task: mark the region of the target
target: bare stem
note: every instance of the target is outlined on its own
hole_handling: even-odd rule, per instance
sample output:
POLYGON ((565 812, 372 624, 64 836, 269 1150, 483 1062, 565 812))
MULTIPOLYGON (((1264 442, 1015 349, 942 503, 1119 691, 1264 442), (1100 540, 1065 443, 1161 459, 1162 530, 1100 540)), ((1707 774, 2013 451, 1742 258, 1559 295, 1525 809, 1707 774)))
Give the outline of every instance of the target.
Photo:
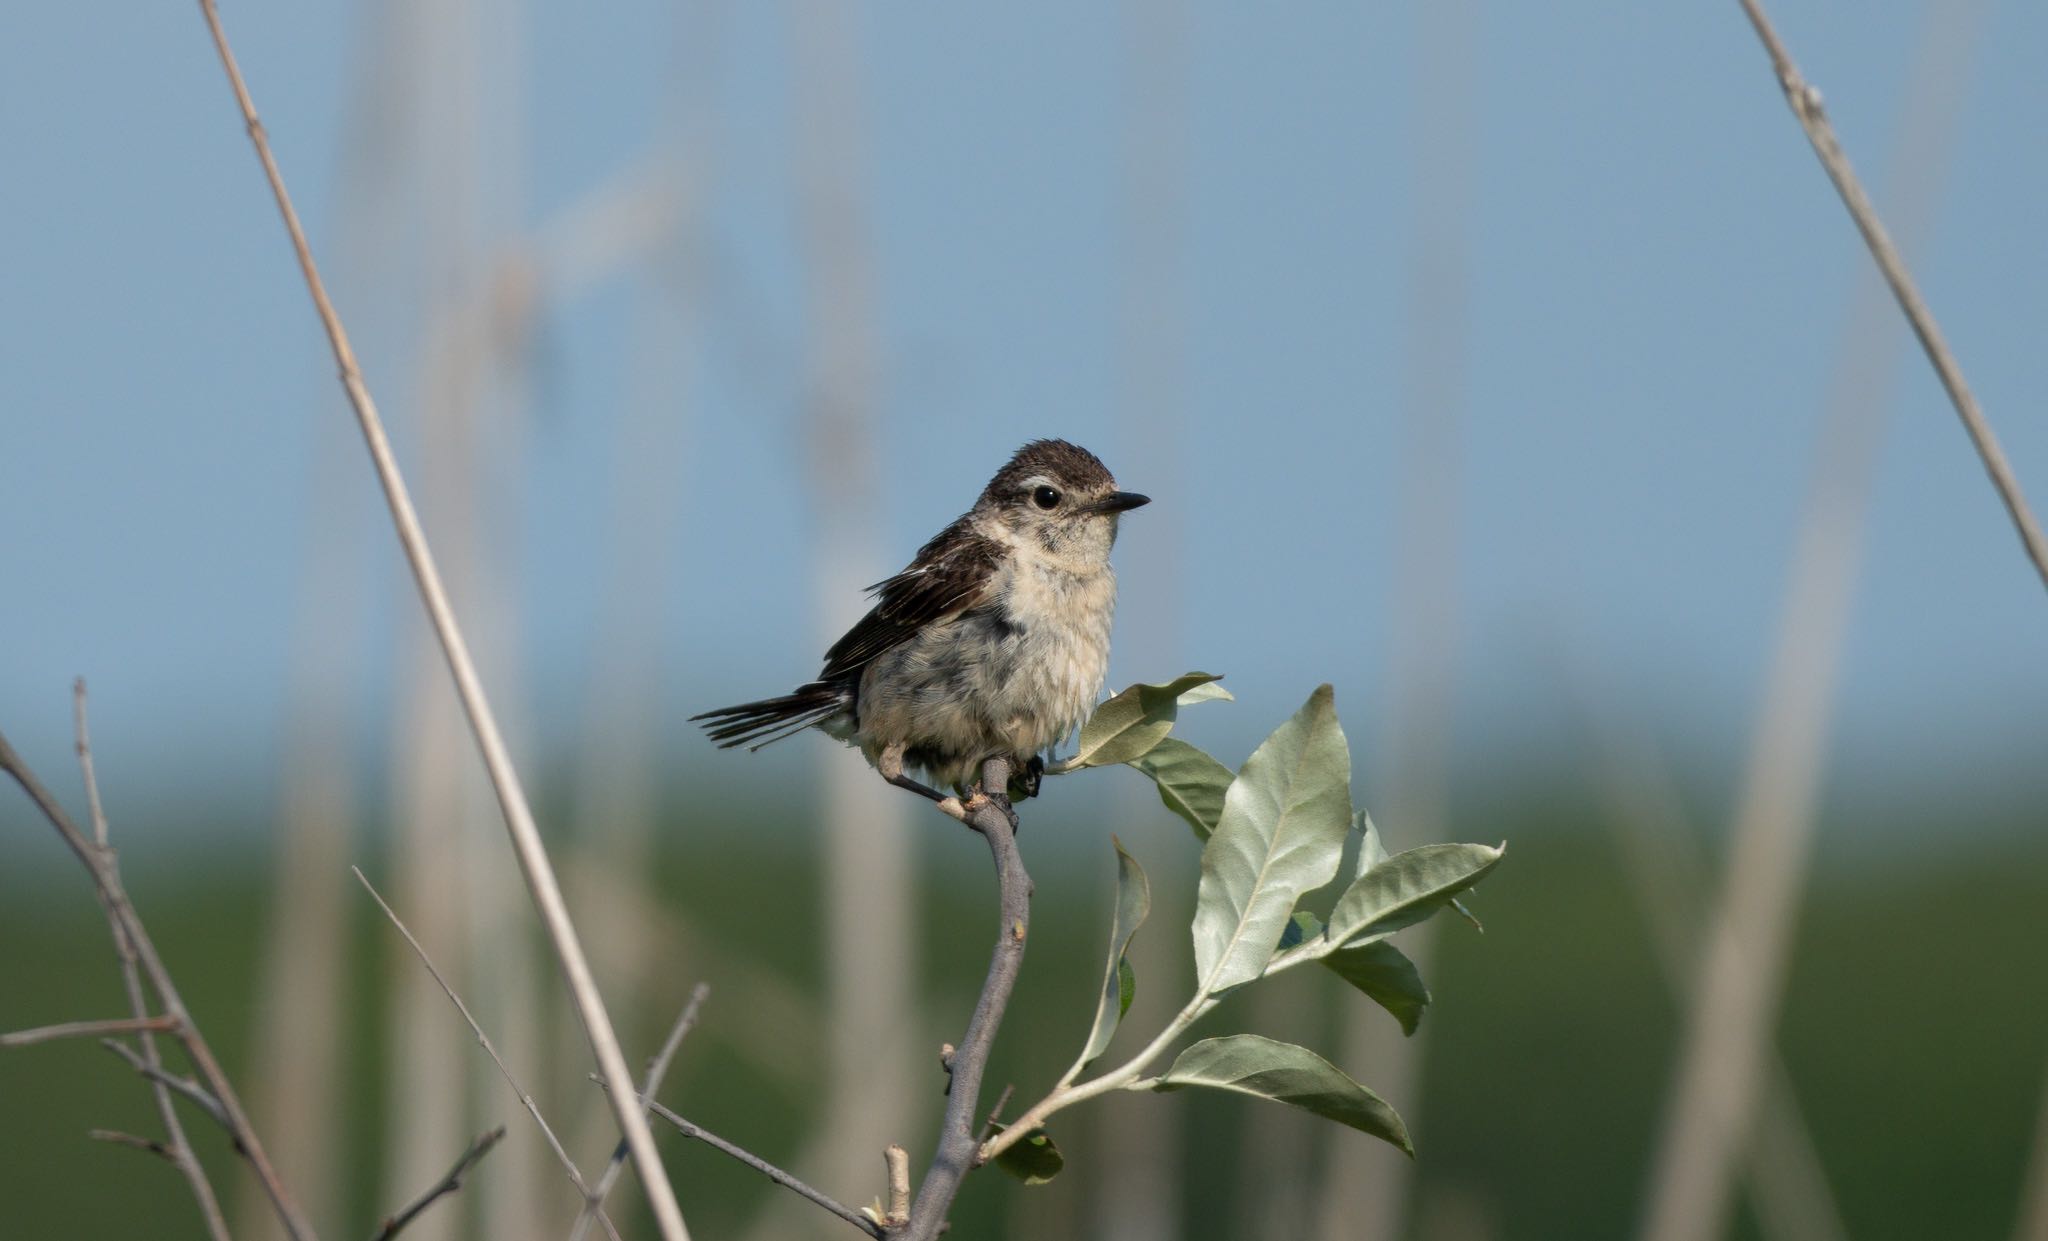
POLYGON ((1931 312, 1844 151, 1825 112, 1820 91, 1804 78, 1757 0, 1739 0, 1766 51, 1788 103, 1848 211, 1955 408, 2040 578, 2048 586, 2048 540, 2024 498, 2019 482, 1931 312))
POLYGON ((340 318, 329 298, 255 106, 228 42, 214 0, 198 2, 290 240, 310 296, 329 341, 342 384, 359 423, 399 538, 446 658, 497 797, 528 889, 555 951, 601 1073, 614 1085, 610 1101, 664 1241, 688 1241, 687 1227, 643 1115, 631 1105, 632 1078, 542 842, 529 805, 455 617, 416 512, 340 318))
POLYGON ((442 1179, 401 1210, 386 1218, 372 1241, 388 1241, 409 1224, 436 1201, 459 1190, 466 1175, 505 1136, 506 1128, 501 1125, 477 1138, 463 1153, 442 1179))
POLYGON ((97 1038, 115 1035, 151 1032, 175 1033, 178 1025, 174 1019, 164 1016, 67 1022, 0 1034, 0 1048, 24 1047, 44 1042, 75 1038, 97 1038))
MULTIPOLYGON (((313 1241, 316 1235, 277 1175, 223 1069, 188 1011, 172 978, 124 888, 114 854, 87 837, 1 734, 0 769, 15 779, 90 874, 104 909, 128 944, 186 1052, 220 1110, 221 1120, 261 1183, 292 1241, 313 1241)), ((211 1228, 218 1210, 208 1214, 211 1228)))
MULTIPOLYGON (((1026 943, 1032 885, 1017 846, 1014 830, 999 805, 987 800, 964 820, 987 840, 996 871, 1000 911, 998 936, 985 982, 962 1041, 950 1060, 948 1101, 935 1154, 917 1194, 903 1236, 910 1241, 930 1241, 940 1233, 965 1173, 978 1163, 977 1115, 979 1092, 996 1033, 1020 972, 1026 943)), ((1008 760, 998 758, 983 763, 980 786, 987 790, 1006 790, 1010 772, 1008 760)))
MULTIPOLYGON (((656 1096, 672 1060, 684 1039, 697 1021, 699 1011, 708 994, 709 984, 700 981, 695 987, 660 1049, 649 1063, 640 1094, 650 1099, 656 1096)), ((581 1241, 621 1172, 629 1153, 622 1140, 615 1148, 607 1165, 572 1228, 570 1241, 581 1241)))
MULTIPOLYGON (((455 1008, 536 1124, 571 1182, 588 1205, 597 1197, 544 1117, 530 1093, 526 1091, 459 995, 431 959, 417 939, 358 867, 351 866, 351 871, 404 939, 455 1008)), ((619 1236, 599 1206, 594 1212, 611 1237, 619 1236)))

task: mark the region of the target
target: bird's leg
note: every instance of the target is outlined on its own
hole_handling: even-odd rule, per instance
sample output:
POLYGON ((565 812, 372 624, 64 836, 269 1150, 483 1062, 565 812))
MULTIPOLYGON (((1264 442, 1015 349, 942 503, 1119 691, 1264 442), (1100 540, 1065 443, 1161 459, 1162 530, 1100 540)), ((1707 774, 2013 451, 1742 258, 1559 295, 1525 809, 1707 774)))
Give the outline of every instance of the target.
MULTIPOLYGON (((970 819, 974 813, 984 806, 994 804, 1006 818, 1013 833, 1018 829, 1020 821, 1006 789, 999 790, 986 788, 978 779, 969 789, 967 799, 961 804, 964 814, 963 821, 970 819)), ((1027 763, 1025 770, 1030 770, 1027 763)))
POLYGON ((894 786, 914 792, 932 801, 942 803, 948 800, 945 795, 905 774, 904 765, 905 746, 897 744, 885 747, 877 759, 877 768, 885 780, 894 786))
POLYGON ((1032 755, 1021 766, 1011 782, 1017 800, 1029 799, 1038 796, 1045 767, 1045 763, 1042 755, 1032 755))

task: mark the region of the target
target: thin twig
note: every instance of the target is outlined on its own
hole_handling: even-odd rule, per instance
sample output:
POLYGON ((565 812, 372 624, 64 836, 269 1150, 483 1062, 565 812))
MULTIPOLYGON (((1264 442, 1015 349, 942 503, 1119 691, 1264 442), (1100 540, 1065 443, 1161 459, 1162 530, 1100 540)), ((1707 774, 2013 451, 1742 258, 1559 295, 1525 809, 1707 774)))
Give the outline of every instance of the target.
POLYGON ((441 1180, 404 1208, 384 1220, 372 1241, 388 1241, 439 1199, 460 1190, 464 1176, 506 1135, 506 1128, 501 1125, 477 1138, 458 1159, 441 1180))
MULTIPOLYGON (((167 1087, 151 1081, 150 1088, 165 1135, 165 1153, 187 1181, 212 1241, 231 1241, 224 1214, 200 1160, 188 1140, 167 1087)), ((73 681, 74 746, 86 795, 93 838, 103 855, 110 858, 109 829, 97 781, 90 736, 86 682, 82 677, 73 681)), ((118 916, 101 891, 95 895, 108 923, 130 1012, 138 1019, 150 1016, 135 953, 118 916)), ((149 1065, 161 1068, 162 1060, 153 1035, 145 1030, 139 1037, 142 1059, 149 1065)))
MULTIPOLYGON (((593 1191, 541 1112, 531 1094, 526 1091, 461 998, 431 959, 414 935, 358 867, 351 866, 352 872, 406 942, 456 1009, 538 1127, 569 1179, 586 1203, 594 1199, 593 1191)), ((596 1214, 610 1236, 616 1239, 618 1234, 600 1207, 596 1214)))
POLYGON ((170 974, 124 888, 113 853, 87 838, 4 737, 0 734, 0 769, 12 777, 24 790, 90 874, 109 917, 119 926, 167 1017, 176 1023, 176 1032, 190 1060, 221 1109, 221 1120, 263 1186, 292 1241, 313 1241, 317 1234, 301 1213, 275 1171, 217 1058, 189 1013, 170 974))
POLYGON ((414 507, 344 327, 329 298, 252 99, 230 47, 213 0, 200 0, 200 7, 289 237, 306 285, 331 346, 341 382, 357 418, 395 526, 481 752, 526 884, 557 956, 601 1073, 616 1086, 610 1101, 664 1241, 687 1241, 688 1230, 644 1116, 629 1103, 632 1077, 579 940, 527 800, 451 606, 414 507))
POLYGON ((87 1135, 89 1139, 134 1148, 160 1157, 175 1165, 179 1163, 178 1156, 164 1142, 121 1131, 101 1129, 91 1129, 87 1135))
MULTIPOLYGON (((884 1236, 883 1228, 861 1213, 853 1210, 760 1157, 688 1120, 672 1110, 650 1098, 641 1097, 640 1101, 649 1114, 666 1122, 685 1135, 714 1148, 765 1176, 775 1183, 793 1192, 878 1239, 884 1236)), ((609 1085, 593 1073, 590 1080, 608 1092, 609 1085)))
POLYGON ((1931 312, 1843 150, 1827 116, 1820 91, 1806 81, 1757 0, 1739 0, 1768 55, 1788 103, 1848 211, 1948 395, 2012 521, 2037 573, 2048 586, 2048 540, 2024 498, 2019 482, 1931 312))
POLYGON ((114 1035, 152 1032, 175 1033, 178 1026, 175 1019, 165 1016, 77 1021, 32 1028, 0 1034, 0 1048, 24 1047, 44 1042, 73 1038, 98 1038, 114 1035))
MULTIPOLYGON (((1028 927, 1032 885, 1017 846, 1015 832, 999 806, 987 801, 965 820, 987 840, 996 871, 1000 911, 998 936, 984 984, 965 1034, 950 1061, 947 1105, 936 1152, 917 1194, 903 1235, 910 1241, 930 1241, 940 1233, 964 1175, 975 1163, 979 1144, 975 1126, 981 1082, 1004 1011, 1021 969, 1028 927)), ((1008 760, 997 758, 982 764, 982 789, 1007 789, 1010 770, 1008 760)))
MULTIPOLYGON (((683 1040, 696 1023, 699 1010, 709 991, 708 983, 698 982, 660 1049, 649 1063, 641 1090, 642 1096, 650 1098, 656 1096, 672 1060, 683 1040)), ((606 1167, 578 1216, 571 1231, 571 1241, 582 1241, 592 1220, 621 1173, 629 1152, 622 1140, 615 1148, 606 1167)))
POLYGON ((100 1046, 121 1058, 146 1079, 184 1097, 207 1113, 210 1118, 226 1132, 239 1153, 244 1153, 230 1117, 219 1098, 193 1079, 175 1074, 159 1065, 148 1064, 141 1056, 126 1044, 116 1039, 101 1039, 100 1046))

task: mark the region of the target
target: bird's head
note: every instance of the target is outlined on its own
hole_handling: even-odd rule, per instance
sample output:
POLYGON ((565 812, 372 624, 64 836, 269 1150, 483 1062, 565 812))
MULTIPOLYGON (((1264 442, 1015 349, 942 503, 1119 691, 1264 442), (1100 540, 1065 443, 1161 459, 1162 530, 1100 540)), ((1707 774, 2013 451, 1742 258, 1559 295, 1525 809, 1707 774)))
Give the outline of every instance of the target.
POLYGON ((999 526, 1020 543, 1034 544, 1056 556, 1106 560, 1116 536, 1119 514, 1150 502, 1147 496, 1118 490, 1113 476, 1098 458, 1081 447, 1062 440, 1048 439, 1026 443, 988 484, 976 505, 976 517, 999 526))

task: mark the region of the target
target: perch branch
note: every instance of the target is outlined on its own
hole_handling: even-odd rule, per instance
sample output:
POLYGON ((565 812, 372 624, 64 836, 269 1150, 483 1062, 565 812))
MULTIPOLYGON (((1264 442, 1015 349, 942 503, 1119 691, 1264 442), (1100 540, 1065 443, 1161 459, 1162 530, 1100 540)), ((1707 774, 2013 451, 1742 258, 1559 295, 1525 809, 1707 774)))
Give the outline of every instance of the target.
POLYGON ((200 0, 200 7, 330 345, 344 390, 356 415, 396 529, 474 733, 528 889, 558 960, 601 1073, 612 1083, 611 1104, 664 1241, 687 1241, 688 1231, 672 1187, 661 1164, 645 1118, 631 1103, 632 1078, 566 905, 527 800, 461 632, 409 494, 340 317, 330 301, 255 106, 230 47, 213 0, 200 0))
MULTIPOLYGON (((178 1168, 190 1187, 212 1241, 231 1241, 224 1215, 204 1168, 188 1141, 167 1086, 152 1080, 150 1088, 165 1135, 162 1154, 178 1168)), ((77 678, 73 685, 74 746, 86 795, 93 840, 103 855, 111 858, 108 821, 103 808, 90 741, 87 692, 84 678, 77 678)), ((109 927, 130 1012, 138 1019, 149 1017, 148 1004, 134 950, 119 918, 103 892, 96 888, 96 896, 109 927)), ((160 1069, 162 1061, 154 1036, 145 1030, 139 1037, 142 1060, 149 1065, 160 1069)))
MULTIPOLYGON (((697 1021, 699 1010, 709 991, 709 984, 701 982, 696 985, 678 1018, 658 1052, 649 1063, 641 1091, 642 1097, 651 1098, 656 1096, 672 1060, 683 1040, 697 1021)), ((629 1153, 623 1141, 616 1146, 604 1171, 572 1228, 571 1241, 581 1241, 621 1172, 629 1153)))
MULTIPOLYGON (((587 1205, 594 1197, 591 1188, 541 1112, 532 1096, 525 1090, 463 1001, 404 923, 358 867, 351 866, 352 872, 406 942, 456 1009, 537 1125, 571 1182, 587 1205)), ((619 1235, 600 1207, 595 1213, 613 1239, 619 1235)))
MULTIPOLYGON (((910 1241, 929 1241, 939 1235, 965 1173, 978 1162, 977 1108, 981 1084, 997 1031, 1021 969, 1029 919, 1032 884, 1018 849, 1014 830, 999 804, 986 800, 963 819, 988 842, 998 882, 1000 914, 998 936, 983 987, 962 1040, 949 1061, 950 1084, 943 1123, 933 1160, 916 1195, 903 1236, 910 1241)), ((982 789, 1007 789, 1011 765, 1000 757, 983 763, 980 780, 982 789)))
POLYGON ((505 1135, 506 1129, 502 1125, 479 1136, 463 1153, 442 1179, 405 1207, 384 1220, 372 1241, 388 1241, 442 1197, 455 1193, 461 1188, 463 1179, 505 1135))
POLYGON ((2017 478, 1933 316, 1844 151, 1827 116, 1820 91, 1804 78, 1757 0, 1739 0, 1768 56, 1787 101, 1843 202, 1952 403, 2008 513, 2037 574, 2048 586, 2048 540, 2026 502, 2017 478))
POLYGON ((130 946, 193 1065, 217 1103, 222 1121, 260 1182, 292 1241, 313 1241, 316 1235, 277 1175, 223 1069, 183 1003, 182 997, 124 888, 114 854, 87 837, 1 734, 0 769, 15 779, 90 874, 101 901, 130 946))

